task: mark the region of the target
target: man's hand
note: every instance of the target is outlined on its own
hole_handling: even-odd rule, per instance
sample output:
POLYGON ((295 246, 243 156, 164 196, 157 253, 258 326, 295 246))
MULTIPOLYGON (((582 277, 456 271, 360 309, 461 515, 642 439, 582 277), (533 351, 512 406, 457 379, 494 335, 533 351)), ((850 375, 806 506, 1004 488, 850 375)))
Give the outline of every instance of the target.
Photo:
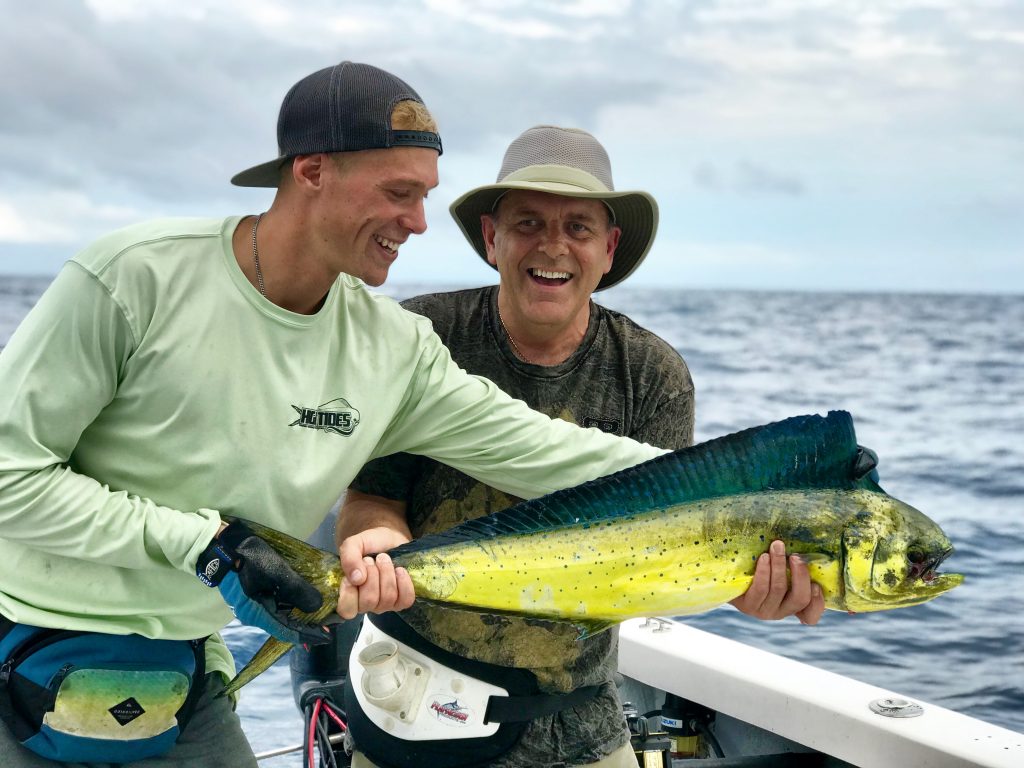
POLYGON ((351 619, 359 613, 370 612, 378 613, 402 610, 411 606, 415 596, 411 578, 405 569, 395 567, 385 551, 410 540, 404 533, 385 527, 376 527, 351 535, 343 540, 340 547, 341 565, 344 575, 339 592, 337 612, 342 618, 351 619))
POLYGON ((795 614, 802 624, 813 625, 819 621, 825 609, 824 599, 819 585, 812 583, 807 566, 799 556, 788 557, 789 578, 787 578, 787 559, 783 542, 773 541, 768 552, 759 557, 752 583, 745 594, 729 602, 744 614, 763 620, 779 620, 795 614))
POLYGON ((297 574, 279 554, 241 522, 234 522, 222 528, 197 561, 197 576, 208 586, 217 588, 240 622, 258 627, 279 640, 294 644, 316 644, 325 642, 330 638, 325 630, 317 626, 310 626, 289 616, 293 607, 306 612, 313 612, 322 607, 323 599, 319 591, 297 574))

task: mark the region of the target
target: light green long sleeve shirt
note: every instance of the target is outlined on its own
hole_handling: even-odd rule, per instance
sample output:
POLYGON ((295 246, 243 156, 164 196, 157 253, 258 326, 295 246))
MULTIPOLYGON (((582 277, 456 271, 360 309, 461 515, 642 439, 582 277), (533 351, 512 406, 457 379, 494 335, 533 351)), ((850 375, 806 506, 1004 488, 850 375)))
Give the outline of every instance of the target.
MULTIPOLYGON (((483 380, 458 369, 426 320, 406 312, 390 299, 373 294, 356 278, 340 275, 317 314, 300 316, 277 307, 254 290, 235 262, 230 238, 240 218, 221 220, 159 220, 122 230, 99 240, 66 265, 0 354, 0 612, 13 620, 36 625, 182 639, 214 634, 232 618, 219 593, 200 584, 193 571, 197 557, 216 533, 222 513, 251 519, 301 538, 309 535, 367 460, 401 451, 432 456, 490 485, 522 497, 532 497, 648 460, 664 451, 542 416, 483 380)), ((213 653, 212 668, 227 672, 231 661, 224 649, 213 653)))

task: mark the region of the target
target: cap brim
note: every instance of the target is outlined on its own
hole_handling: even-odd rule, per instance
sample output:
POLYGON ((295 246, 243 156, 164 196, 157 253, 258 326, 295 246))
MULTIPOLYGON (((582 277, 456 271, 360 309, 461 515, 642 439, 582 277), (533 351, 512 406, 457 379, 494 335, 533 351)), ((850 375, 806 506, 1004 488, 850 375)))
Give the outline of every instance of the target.
POLYGON ((275 188, 279 186, 281 168, 289 158, 285 157, 280 157, 274 160, 249 168, 230 178, 233 185, 244 187, 268 187, 275 188))
POLYGON ((603 277, 595 290, 600 291, 620 283, 637 269, 651 248, 657 230, 659 217, 657 203, 650 194, 640 191, 591 192, 570 184, 546 181, 542 182, 505 182, 478 187, 461 196, 450 205, 449 210, 463 234, 481 258, 487 263, 487 254, 479 217, 492 211, 497 200, 509 190, 536 191, 576 198, 602 200, 612 209, 616 224, 622 231, 614 256, 611 269, 603 277))

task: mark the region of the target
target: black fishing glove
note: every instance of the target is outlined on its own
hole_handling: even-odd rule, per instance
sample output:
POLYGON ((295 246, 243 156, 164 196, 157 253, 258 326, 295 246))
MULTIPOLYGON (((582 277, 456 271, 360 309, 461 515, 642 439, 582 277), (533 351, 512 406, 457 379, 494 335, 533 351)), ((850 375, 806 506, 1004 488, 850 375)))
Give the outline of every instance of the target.
POLYGON ((258 627, 279 640, 293 644, 317 644, 327 642, 329 636, 320 626, 307 624, 290 616, 293 607, 308 613, 321 609, 324 600, 319 591, 297 574, 275 550, 242 522, 231 523, 212 540, 197 562, 197 576, 208 586, 217 588, 240 622, 258 627))

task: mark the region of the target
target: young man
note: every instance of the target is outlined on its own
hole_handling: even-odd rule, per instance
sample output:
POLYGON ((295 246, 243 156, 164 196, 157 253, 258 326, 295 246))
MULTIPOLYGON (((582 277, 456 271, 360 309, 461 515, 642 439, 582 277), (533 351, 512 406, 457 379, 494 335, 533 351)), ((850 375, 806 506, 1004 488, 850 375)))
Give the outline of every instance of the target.
MULTIPOLYGON (((459 365, 492 381, 547 415, 675 450, 692 444, 695 391, 685 363, 670 345, 624 316, 592 303, 591 293, 619 283, 636 269, 652 245, 657 225, 657 206, 647 192, 614 191, 608 155, 594 137, 580 130, 537 125, 515 139, 506 152, 497 183, 473 189, 451 204, 452 214, 475 251, 500 273, 498 286, 413 298, 403 306, 429 318, 459 365)), ((432 608, 412 602, 408 575, 385 562, 360 562, 366 536, 387 547, 509 506, 515 498, 427 458, 402 455, 374 461, 358 475, 338 518, 343 563, 352 583, 343 587, 340 614, 397 609, 419 638, 411 638, 390 616, 373 622, 414 642, 421 653, 426 640, 440 651, 492 665, 530 670, 542 690, 557 696, 590 689, 587 700, 567 699, 563 709, 531 719, 515 746, 487 763, 502 767, 558 765, 636 766, 612 677, 616 665, 617 631, 607 631, 578 642, 574 628, 432 608)), ((789 562, 793 587, 787 587, 787 557, 780 541, 759 562, 753 586, 733 604, 745 613, 767 620, 795 614, 805 623, 816 624, 825 607, 821 594, 798 557, 789 562)), ((385 741, 373 728, 362 742, 357 718, 351 731, 358 751, 354 767, 369 761, 390 766, 408 745, 385 741)), ((487 746, 471 741, 464 750, 456 738, 449 754, 483 753, 487 746)), ((355 704, 346 696, 347 710, 352 718, 355 704)))
POLYGON ((660 450, 546 418, 456 366, 428 323, 365 289, 383 282, 405 239, 426 229, 422 200, 436 184, 441 141, 429 113, 409 85, 376 67, 346 62, 302 78, 283 100, 278 123, 279 157, 236 175, 235 184, 277 188, 272 206, 261 216, 152 221, 103 237, 67 263, 0 355, 0 662, 4 671, 0 694, 0 764, 12 768, 68 762, 248 766, 256 764, 227 699, 214 697, 233 664, 217 633, 233 615, 289 642, 317 642, 323 633, 298 627, 288 618, 292 605, 315 610, 321 597, 243 525, 223 516, 251 519, 302 538, 311 532, 366 461, 401 450, 431 455, 510 493, 533 497, 653 458, 660 450), (86 658, 104 661, 87 697, 77 698, 59 681, 86 658), (145 692, 116 669, 148 667, 145 692), (38 704, 60 687, 46 722, 38 704), (191 723, 182 736, 183 720, 195 705, 191 723))

